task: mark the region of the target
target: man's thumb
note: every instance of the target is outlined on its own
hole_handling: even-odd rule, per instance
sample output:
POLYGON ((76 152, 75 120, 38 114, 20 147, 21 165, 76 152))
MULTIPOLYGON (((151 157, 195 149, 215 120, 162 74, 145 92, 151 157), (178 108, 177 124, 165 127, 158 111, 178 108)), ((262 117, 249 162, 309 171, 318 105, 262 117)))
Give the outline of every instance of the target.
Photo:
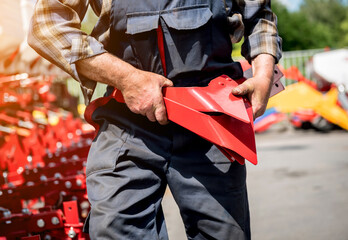
POLYGON ((246 95, 249 91, 249 84, 246 84, 245 82, 241 84, 236 87, 232 90, 232 94, 239 96, 244 95, 246 95))

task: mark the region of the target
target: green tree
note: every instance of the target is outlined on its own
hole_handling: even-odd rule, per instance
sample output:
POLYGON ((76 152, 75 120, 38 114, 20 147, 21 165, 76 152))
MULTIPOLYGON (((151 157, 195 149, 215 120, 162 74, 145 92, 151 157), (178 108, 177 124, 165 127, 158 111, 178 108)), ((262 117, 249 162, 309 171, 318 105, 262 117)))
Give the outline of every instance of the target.
POLYGON ((304 0, 303 4, 301 5, 300 12, 307 16, 309 22, 317 27, 323 31, 322 35, 326 34, 328 39, 327 45, 333 47, 342 47, 344 43, 343 39, 345 35, 348 31, 342 32, 344 30, 344 26, 342 27, 341 23, 347 19, 348 15, 348 10, 347 1, 339 0, 304 0))
POLYGON ((342 36, 342 26, 339 24, 346 15, 347 11, 347 7, 343 2, 336 0, 305 0, 298 12, 289 12, 284 5, 277 1, 273 1, 272 4, 273 11, 278 15, 278 27, 280 36, 283 38, 283 51, 317 48, 332 47, 338 47, 342 46, 341 42, 342 36), (333 13, 337 11, 337 16, 330 18, 330 14, 336 15, 333 13), (319 11, 324 8, 326 10, 319 11))
POLYGON ((342 31, 342 35, 341 44, 343 46, 348 46, 348 15, 347 15, 343 22, 342 22, 340 26, 342 31))

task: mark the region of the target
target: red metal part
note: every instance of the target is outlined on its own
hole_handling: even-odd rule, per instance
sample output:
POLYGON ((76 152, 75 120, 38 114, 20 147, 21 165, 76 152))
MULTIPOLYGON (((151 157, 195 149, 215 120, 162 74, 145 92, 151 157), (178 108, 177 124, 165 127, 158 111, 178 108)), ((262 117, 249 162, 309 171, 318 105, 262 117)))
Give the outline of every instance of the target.
MULTIPOLYGON (((246 98, 241 97, 237 97, 231 94, 232 89, 245 80, 241 78, 238 82, 224 75, 212 80, 207 87, 170 87, 164 88, 163 93, 165 103, 167 110, 168 119, 184 127, 215 144, 231 161, 237 160, 240 164, 244 164, 244 158, 252 163, 257 165, 257 159, 255 139, 253 127, 253 118, 251 105, 246 98)), ((124 102, 121 92, 116 90, 111 96, 120 102, 124 102)))
POLYGON ((84 224, 79 221, 79 215, 77 203, 76 201, 71 201, 67 202, 64 202, 63 204, 65 216, 65 232, 67 236, 68 236, 72 239, 81 239, 82 235, 82 231, 83 225, 84 224))
POLYGON ((29 211, 25 213, 17 213, 13 214, 8 212, 5 217, 0 217, 0 235, 5 236, 0 238, 6 240, 28 239, 32 240, 39 239, 46 239, 46 238, 58 240, 66 240, 77 239, 82 240, 89 239, 88 235, 82 232, 83 224, 79 219, 77 203, 76 201, 70 201, 68 202, 64 202, 64 211, 59 210, 61 209, 54 210, 48 207, 39 210, 39 212, 35 213, 29 211), (34 234, 40 234, 38 235, 32 235, 34 234))
POLYGON ((160 24, 159 25, 157 29, 157 40, 158 48, 160 55, 161 62, 163 70, 164 77, 165 76, 167 76, 167 68, 165 58, 164 38, 163 30, 160 24))
POLYGON ((56 98, 49 92, 52 78, 41 77, 30 78, 25 74, 0 78, 0 208, 0 239, 8 240, 29 239, 50 239, 55 240, 88 239, 87 235, 82 232, 83 221, 87 216, 87 212, 90 206, 87 199, 85 179, 85 169, 86 159, 93 136, 90 132, 83 131, 81 119, 74 118, 72 114, 54 106, 52 102, 56 98), (64 201, 76 200, 65 205, 64 201), (61 210, 65 207, 65 215, 61 210))
POLYGON ((14 105, 19 105, 22 107, 26 107, 28 103, 32 101, 32 97, 31 94, 25 93, 24 93, 20 95, 10 90, 6 90, 6 92, 0 91, 0 107, 8 107, 14 105))
POLYGON ((307 122, 307 123, 311 123, 315 121, 316 119, 320 118, 320 115, 313 110, 311 109, 304 109, 293 112, 291 116, 290 121, 294 126, 298 128, 302 127, 303 124, 307 122))
POLYGON ((19 186, 26 183, 30 182, 34 182, 41 181, 42 178, 48 178, 46 179, 52 178, 56 175, 60 175, 64 177, 66 176, 70 176, 79 174, 84 171, 84 167, 86 163, 87 159, 85 158, 81 158, 75 155, 69 159, 62 157, 58 161, 54 161, 48 162, 43 166, 36 167, 32 168, 25 168, 21 173, 13 172, 8 172, 6 178, 6 182, 4 178, 0 178, 0 185, 4 185, 8 182, 15 186, 19 186))
POLYGON ((274 124, 285 120, 288 117, 283 113, 275 113, 266 117, 254 125, 255 131, 257 133, 263 132, 270 128, 270 126, 274 124))
POLYGON ((65 216, 66 224, 78 224, 80 223, 79 220, 78 210, 77 203, 76 201, 67 201, 69 202, 64 202, 63 205, 65 216))
POLYGON ((34 214, 30 213, 21 213, 11 214, 8 217, 0 218, 0 234, 5 235, 7 240, 14 240, 20 237, 24 237, 28 236, 28 233, 37 233, 49 230, 60 229, 64 228, 63 216, 63 212, 60 210, 50 210, 34 214))
POLYGON ((34 236, 22 237, 21 240, 41 240, 41 239, 40 235, 36 235, 34 236))
MULTIPOLYGON (((244 102, 242 98, 236 98, 232 99, 227 95, 220 94, 228 100, 224 103, 229 103, 234 108, 226 109, 216 109, 209 107, 205 108, 195 108, 196 106, 191 107, 191 103, 189 100, 186 106, 179 102, 177 102, 178 98, 172 98, 173 96, 165 94, 165 102, 167 110, 168 118, 172 121, 186 128, 204 138, 216 144, 219 148, 224 150, 223 153, 232 161, 237 160, 239 163, 244 164, 244 158, 255 164, 257 163, 256 149, 255 142, 252 119, 253 118, 252 113, 248 115, 247 108, 251 109, 250 105, 244 102), (209 115, 209 113, 216 113, 220 115, 209 115)), ((213 82, 211 90, 213 91, 215 86, 217 90, 220 90, 218 86, 224 87, 223 90, 229 90, 222 85, 213 85, 213 82)), ((181 89, 167 88, 166 91, 175 91, 180 92, 181 89)), ((194 97, 203 97, 198 92, 194 92, 194 97)), ((182 95, 190 96, 190 92, 183 92, 182 95)), ((231 87, 229 91, 223 92, 231 94, 231 87)), ((218 83, 220 83, 225 79, 221 78, 218 83)), ((208 100, 206 103, 215 102, 208 100)))
MULTIPOLYGON (((79 141, 76 140, 79 138, 71 133, 72 138, 65 138, 70 141, 65 141, 65 144, 61 143, 61 147, 57 149, 57 143, 63 140, 55 136, 56 130, 49 126, 46 126, 46 132, 39 128, 35 127, 31 130, 29 136, 20 136, 14 132, 6 135, 5 140, 1 147, 0 156, 0 172, 5 171, 8 173, 8 181, 12 181, 19 180, 18 177, 25 169, 33 169, 51 163, 59 163, 63 158, 68 159, 73 157, 78 159, 87 157, 91 141, 89 138, 83 138, 80 134, 79 141), (45 149, 49 149, 47 155, 45 149)), ((66 132, 61 134, 70 135, 66 132)))
POLYGON ((239 85, 238 83, 227 76, 224 75, 214 79, 210 82, 208 87, 172 87, 164 88, 163 93, 165 101, 167 100, 179 104, 183 105, 188 108, 194 109, 196 111, 209 114, 224 114, 230 116, 246 123, 249 123, 253 120, 249 118, 243 98, 234 96, 235 95, 231 94, 232 89, 239 85))
POLYGON ((58 175, 52 178, 44 178, 39 182, 28 182, 24 185, 16 186, 5 184, 0 190, 1 193, 0 198, 0 206, 5 206, 10 209, 16 212, 20 211, 22 208, 22 201, 25 200, 38 199, 36 198, 44 197, 45 203, 48 206, 54 206, 58 204, 63 193, 70 196, 79 196, 81 200, 86 200, 84 196, 86 191, 85 179, 84 175, 80 174, 80 175, 64 177, 58 175))
POLYGON ((316 83, 307 78, 303 76, 299 69, 295 66, 292 66, 287 69, 283 70, 283 71, 285 78, 290 79, 301 82, 304 82, 310 86, 316 89, 318 89, 318 87, 316 83))

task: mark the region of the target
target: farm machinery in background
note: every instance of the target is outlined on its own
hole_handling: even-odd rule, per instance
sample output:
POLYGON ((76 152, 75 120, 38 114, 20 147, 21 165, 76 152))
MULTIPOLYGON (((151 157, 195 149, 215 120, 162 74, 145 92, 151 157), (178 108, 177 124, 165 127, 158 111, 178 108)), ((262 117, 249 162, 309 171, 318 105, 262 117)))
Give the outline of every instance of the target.
MULTIPOLYGON (((315 54, 308 63, 306 67, 311 76, 311 79, 306 78, 295 65, 285 69, 281 66, 279 66, 284 75, 284 78, 291 82, 284 91, 271 98, 270 99, 265 114, 255 120, 254 124, 256 133, 264 132, 278 123, 285 123, 290 121, 291 125, 296 128, 305 129, 314 129, 325 132, 335 129, 341 129, 348 130, 348 50, 344 49, 327 51, 321 53, 315 54)), ((242 62, 243 69, 248 68, 247 62, 242 62)))
POLYGON ((83 222, 89 210, 89 205, 86 193, 85 176, 84 170, 89 149, 94 133, 79 117, 74 117, 72 113, 56 106, 57 100, 61 101, 67 95, 52 94, 50 89, 56 89, 52 77, 29 77, 24 74, 4 77, 0 77, 0 240, 23 239, 89 239, 82 231, 83 222))
POLYGON ((283 71, 285 77, 296 82, 286 87, 286 91, 277 95, 269 101, 268 108, 273 109, 281 113, 289 114, 290 121, 295 128, 313 128, 322 131, 329 131, 335 128, 339 128, 348 130, 348 96, 347 92, 348 86, 348 50, 342 49, 315 54, 308 64, 307 69, 310 73, 313 80, 308 79, 299 71, 297 67, 293 66, 283 71))
POLYGON ((84 169, 89 148, 94 133, 87 128, 85 123, 78 116, 76 108, 77 100, 69 95, 65 85, 67 74, 39 56, 27 46, 26 39, 27 31, 35 0, 1 0, 0 5, 0 240, 29 239, 33 240, 40 239, 89 239, 82 231, 83 222, 87 215, 89 208, 89 204, 87 200, 84 169))

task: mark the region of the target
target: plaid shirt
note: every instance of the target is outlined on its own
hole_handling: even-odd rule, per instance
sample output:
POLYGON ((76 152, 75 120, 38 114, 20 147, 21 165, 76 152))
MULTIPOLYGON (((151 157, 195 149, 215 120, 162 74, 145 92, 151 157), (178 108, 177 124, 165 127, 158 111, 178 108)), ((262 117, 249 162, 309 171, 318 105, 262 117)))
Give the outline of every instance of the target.
MULTIPOLYGON (((109 42, 111 0, 38 0, 31 24, 28 40, 29 44, 33 48, 41 55, 64 70, 81 83, 81 87, 87 103, 90 99, 96 86, 96 82, 79 75, 75 65, 76 61, 87 58, 106 52, 104 48, 109 42), (81 26, 81 22, 88 8, 88 4, 90 4, 94 12, 100 17, 90 36, 80 30, 81 26)), ((242 55, 249 61, 261 53, 265 53, 273 55, 277 61, 281 58, 281 38, 278 36, 276 24, 276 17, 270 9, 270 0, 250 0, 248 1, 230 0, 225 2, 226 10, 228 15, 229 31, 232 43, 239 42, 243 36, 245 37, 242 49, 242 55)))

